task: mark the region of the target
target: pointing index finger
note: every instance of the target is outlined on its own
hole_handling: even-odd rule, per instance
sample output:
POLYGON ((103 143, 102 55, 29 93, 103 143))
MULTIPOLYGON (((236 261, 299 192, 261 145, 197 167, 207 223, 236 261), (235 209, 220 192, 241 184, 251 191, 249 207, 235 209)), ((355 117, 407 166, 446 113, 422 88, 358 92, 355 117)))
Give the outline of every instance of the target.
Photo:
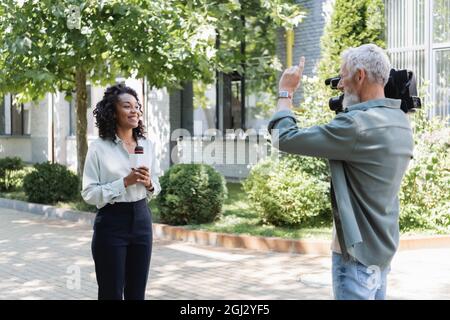
POLYGON ((302 56, 300 58, 298 67, 299 73, 302 73, 304 69, 305 62, 305 58, 306 57, 302 56))

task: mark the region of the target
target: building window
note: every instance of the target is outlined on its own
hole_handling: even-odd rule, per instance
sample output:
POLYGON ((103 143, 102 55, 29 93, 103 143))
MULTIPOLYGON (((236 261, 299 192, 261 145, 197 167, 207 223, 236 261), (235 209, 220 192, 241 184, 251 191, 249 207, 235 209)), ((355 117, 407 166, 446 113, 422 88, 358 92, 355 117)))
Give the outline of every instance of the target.
POLYGON ((15 103, 13 95, 10 96, 11 102, 11 135, 30 135, 30 106, 28 103, 26 106, 22 103, 15 103))
POLYGON ((242 90, 245 85, 240 74, 236 74, 231 77, 231 103, 230 105, 231 107, 229 111, 230 117, 230 121, 228 127, 231 129, 244 129, 245 125, 244 125, 245 105, 245 100, 243 100, 242 90))
POLYGON ((75 95, 72 95, 72 98, 69 105, 70 109, 69 116, 70 114, 70 120, 69 124, 70 126, 69 131, 69 135, 73 136, 76 135, 76 102, 75 95))
POLYGON ((434 0, 433 3, 433 42, 438 43, 450 43, 450 4, 448 0, 434 0))
POLYGON ((246 128, 251 129, 260 130, 264 130, 266 129, 270 119, 275 110, 274 107, 273 99, 269 93, 265 92, 261 92, 259 93, 247 94, 245 98, 246 100, 245 106, 246 108, 246 128))
POLYGON ((216 127, 224 133, 229 129, 234 129, 232 130, 240 129, 245 130, 245 99, 241 98, 245 96, 245 78, 240 75, 236 72, 229 74, 218 73, 218 79, 216 83, 217 90, 216 99, 217 110, 216 115, 217 122, 216 127))
POLYGON ((270 94, 266 92, 257 92, 246 94, 247 90, 242 90, 243 82, 245 86, 252 84, 249 81, 244 81, 239 77, 232 78, 232 76, 220 74, 220 81, 208 85, 204 84, 199 81, 194 81, 193 85, 194 99, 193 107, 194 111, 193 122, 194 136, 200 136, 208 129, 241 129, 245 130, 249 129, 253 129, 257 130, 266 129, 270 118, 274 111, 274 105, 273 100, 270 94), (220 107, 218 111, 216 107, 217 102, 220 107), (242 93, 244 92, 244 101, 242 101, 242 93), (241 116, 244 111, 244 117, 241 116))
MULTIPOLYGON (((89 83, 87 86, 87 134, 90 135, 94 135, 94 123, 92 111, 91 86, 89 83)), ((76 114, 76 94, 73 94, 73 98, 70 102, 70 126, 69 133, 72 137, 76 135, 76 121, 77 123, 76 114)))
POLYGON ((436 115, 444 116, 448 116, 450 113, 450 47, 449 49, 437 50, 435 53, 435 65, 434 88, 434 100, 436 105, 436 109, 434 111, 436 115))
POLYGON ((450 0, 434 0, 433 3, 432 17, 433 33, 433 41, 432 46, 434 61, 432 78, 433 92, 433 99, 436 105, 435 114, 442 116, 446 116, 450 115, 450 21, 450 0))
POLYGON ((396 0, 387 0, 385 8, 386 12, 387 34, 387 46, 393 68, 407 68, 412 70, 415 74, 419 86, 423 85, 425 78, 425 52, 426 48, 425 25, 425 0, 400 1, 396 0))
POLYGON ((433 102, 435 106, 430 115, 450 116, 450 23, 450 0, 386 0, 387 46, 392 65, 396 68, 406 68, 415 72, 419 88, 429 81, 428 93, 432 100, 425 103, 433 102))

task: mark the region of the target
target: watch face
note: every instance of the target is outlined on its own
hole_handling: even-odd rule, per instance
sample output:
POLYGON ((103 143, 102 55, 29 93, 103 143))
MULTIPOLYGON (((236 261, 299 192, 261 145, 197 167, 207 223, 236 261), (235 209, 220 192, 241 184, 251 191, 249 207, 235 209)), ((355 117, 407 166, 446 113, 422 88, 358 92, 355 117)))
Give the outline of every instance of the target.
POLYGON ((287 91, 280 91, 279 93, 279 97, 282 98, 288 98, 289 96, 289 92, 287 91))

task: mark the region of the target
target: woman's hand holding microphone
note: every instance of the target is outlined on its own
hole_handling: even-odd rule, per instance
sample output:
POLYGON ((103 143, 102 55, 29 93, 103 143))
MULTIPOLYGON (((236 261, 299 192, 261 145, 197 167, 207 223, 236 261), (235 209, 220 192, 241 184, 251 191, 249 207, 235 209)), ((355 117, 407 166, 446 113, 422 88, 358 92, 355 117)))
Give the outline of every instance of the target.
POLYGON ((153 188, 150 177, 150 172, 148 167, 142 166, 136 169, 132 168, 132 170, 129 175, 124 178, 124 183, 125 187, 127 187, 137 183, 143 183, 147 190, 152 191, 153 191, 153 188))

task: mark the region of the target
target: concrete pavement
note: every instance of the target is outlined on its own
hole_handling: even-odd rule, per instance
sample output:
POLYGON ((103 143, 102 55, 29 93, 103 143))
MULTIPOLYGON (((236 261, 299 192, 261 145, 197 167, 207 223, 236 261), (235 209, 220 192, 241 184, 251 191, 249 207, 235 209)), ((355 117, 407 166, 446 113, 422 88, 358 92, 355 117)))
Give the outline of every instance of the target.
MULTIPOLYGON (((155 239, 146 299, 192 299, 196 300, 211 299, 332 299, 330 264, 330 257, 321 255, 305 255, 210 247, 172 241, 166 241, 155 239)), ((47 219, 41 216, 14 210, 0 208, 0 299, 96 299, 97 291, 94 269, 90 248, 92 228, 85 224, 79 224, 63 220, 47 219)), ((399 252, 394 259, 388 285, 388 299, 450 299, 450 248, 407 251, 399 252)))

